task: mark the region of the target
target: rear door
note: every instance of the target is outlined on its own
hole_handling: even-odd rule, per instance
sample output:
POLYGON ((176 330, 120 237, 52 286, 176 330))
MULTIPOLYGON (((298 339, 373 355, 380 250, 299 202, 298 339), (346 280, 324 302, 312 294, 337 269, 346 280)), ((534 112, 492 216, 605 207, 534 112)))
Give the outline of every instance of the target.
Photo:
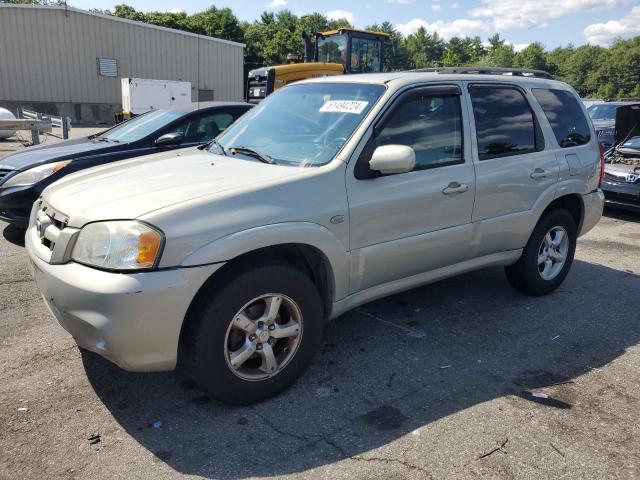
POLYGON ((586 179, 594 170, 594 166, 599 163, 599 150, 595 141, 591 141, 592 135, 591 128, 581 105, 575 95, 570 91, 558 89, 535 88, 531 91, 542 109, 554 135, 556 157, 560 165, 560 181, 578 177, 586 179))
POLYGON ((416 88, 405 92, 399 96, 371 130, 368 140, 352 172, 347 171, 347 188, 350 217, 350 243, 353 261, 350 293, 460 262, 467 258, 472 229, 471 220, 475 187, 475 174, 470 155, 467 119, 463 113, 466 109, 458 84, 416 88), (385 175, 369 170, 368 163, 375 148, 385 145, 404 145, 412 147, 416 154, 416 165, 413 171, 401 174, 385 175))
POLYGON ((528 93, 517 84, 469 83, 468 90, 475 132, 474 155, 477 177, 476 196, 472 221, 479 224, 473 254, 477 256, 521 248, 530 228, 530 211, 538 199, 549 189, 554 187, 558 180, 559 168, 553 149, 545 149, 545 140, 539 123, 529 102, 528 93))

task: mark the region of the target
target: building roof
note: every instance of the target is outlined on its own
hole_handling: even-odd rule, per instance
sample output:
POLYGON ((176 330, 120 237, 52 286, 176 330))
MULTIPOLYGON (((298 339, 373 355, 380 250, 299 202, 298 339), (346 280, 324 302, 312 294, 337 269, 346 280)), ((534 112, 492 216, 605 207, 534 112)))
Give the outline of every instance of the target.
POLYGON ((181 35, 196 37, 203 40, 234 45, 240 47, 245 47, 245 43, 236 42, 228 40, 190 32, 164 27, 143 22, 136 21, 110 15, 83 10, 64 5, 45 5, 23 4, 9 4, 0 2, 0 8, 11 8, 36 9, 52 11, 56 10, 70 12, 92 16, 112 21, 132 24, 138 27, 149 28, 168 32, 181 35))

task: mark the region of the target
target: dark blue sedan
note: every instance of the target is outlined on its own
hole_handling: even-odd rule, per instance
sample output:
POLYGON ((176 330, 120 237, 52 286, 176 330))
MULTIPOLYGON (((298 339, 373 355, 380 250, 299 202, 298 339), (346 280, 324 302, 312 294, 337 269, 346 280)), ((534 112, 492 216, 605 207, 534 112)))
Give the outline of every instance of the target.
POLYGON ((168 110, 156 110, 133 118, 99 134, 83 138, 29 147, 0 159, 0 219, 21 227, 27 227, 32 204, 47 186, 70 173, 111 162, 179 148, 202 145, 208 143, 250 108, 250 103, 211 102, 207 106, 190 111, 168 110))

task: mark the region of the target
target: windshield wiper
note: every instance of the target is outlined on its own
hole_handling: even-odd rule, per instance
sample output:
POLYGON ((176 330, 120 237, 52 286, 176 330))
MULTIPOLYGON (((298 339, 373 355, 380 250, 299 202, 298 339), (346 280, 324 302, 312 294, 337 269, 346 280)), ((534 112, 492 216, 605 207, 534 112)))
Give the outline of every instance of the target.
POLYGON ((97 141, 102 142, 108 142, 115 143, 119 143, 119 140, 113 139, 106 137, 101 137, 97 139, 97 141))
POLYGON ((239 146, 229 147, 229 149, 234 156, 236 152, 244 153, 257 159, 264 163, 271 164, 276 164, 276 162, 269 156, 254 149, 249 147, 239 146))

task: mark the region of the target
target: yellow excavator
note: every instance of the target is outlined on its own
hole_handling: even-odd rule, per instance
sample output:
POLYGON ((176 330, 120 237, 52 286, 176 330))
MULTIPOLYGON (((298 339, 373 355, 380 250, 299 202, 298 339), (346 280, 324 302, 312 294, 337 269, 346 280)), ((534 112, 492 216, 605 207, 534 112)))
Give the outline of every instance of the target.
POLYGON ((390 38, 388 33, 341 28, 336 30, 303 35, 305 46, 304 62, 295 62, 295 56, 288 56, 289 64, 264 67, 251 70, 248 75, 247 92, 247 102, 257 103, 276 90, 292 82, 311 78, 346 74, 383 72, 383 44, 390 38))

